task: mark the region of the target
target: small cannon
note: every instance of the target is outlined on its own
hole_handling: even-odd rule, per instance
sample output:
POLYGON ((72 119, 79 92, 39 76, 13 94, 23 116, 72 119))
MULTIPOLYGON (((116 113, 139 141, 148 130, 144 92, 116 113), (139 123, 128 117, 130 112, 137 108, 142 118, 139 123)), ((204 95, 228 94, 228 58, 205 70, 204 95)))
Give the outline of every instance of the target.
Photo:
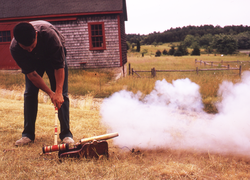
POLYGON ((55 151, 59 151, 58 154, 59 158, 67 157, 76 158, 83 158, 81 157, 90 158, 94 158, 92 157, 98 158, 102 155, 104 155, 108 158, 109 157, 108 150, 108 144, 106 140, 113 138, 118 136, 118 133, 112 133, 108 134, 103 135, 86 138, 81 139, 80 141, 71 148, 69 144, 62 144, 50 146, 44 146, 42 149, 43 153, 53 152, 55 151))

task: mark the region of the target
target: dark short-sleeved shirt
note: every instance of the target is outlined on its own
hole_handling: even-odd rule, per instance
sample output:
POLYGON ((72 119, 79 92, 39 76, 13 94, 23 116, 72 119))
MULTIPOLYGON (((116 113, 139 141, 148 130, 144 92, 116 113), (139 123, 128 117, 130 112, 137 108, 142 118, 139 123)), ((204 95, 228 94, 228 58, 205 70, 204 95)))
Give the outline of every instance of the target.
POLYGON ((53 69, 57 69, 64 68, 65 66, 64 40, 64 38, 56 28, 51 24, 45 21, 33 21, 31 22, 30 22, 34 27, 38 34, 37 37, 37 44, 35 48, 34 48, 32 52, 29 52, 21 48, 15 39, 16 38, 13 38, 10 46, 10 51, 12 56, 18 65, 22 70, 22 73, 27 74, 31 72, 35 71, 39 68, 43 67, 45 68, 49 66, 53 68, 53 69))

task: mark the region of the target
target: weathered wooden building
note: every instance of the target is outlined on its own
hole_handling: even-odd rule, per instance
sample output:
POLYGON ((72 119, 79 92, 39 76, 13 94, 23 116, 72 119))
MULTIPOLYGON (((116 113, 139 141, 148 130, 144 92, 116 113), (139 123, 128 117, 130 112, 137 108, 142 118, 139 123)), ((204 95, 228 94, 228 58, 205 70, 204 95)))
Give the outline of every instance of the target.
POLYGON ((104 68, 123 67, 127 63, 125 28, 125 22, 127 19, 126 0, 41 0, 37 1, 29 0, 24 0, 20 1, 16 0, 0 0, 0 69, 19 69, 14 60, 13 60, 9 51, 10 42, 13 37, 12 29, 18 22, 23 21, 45 20, 50 22, 56 26, 60 32, 64 35, 66 40, 67 58, 68 66, 76 68, 104 68))

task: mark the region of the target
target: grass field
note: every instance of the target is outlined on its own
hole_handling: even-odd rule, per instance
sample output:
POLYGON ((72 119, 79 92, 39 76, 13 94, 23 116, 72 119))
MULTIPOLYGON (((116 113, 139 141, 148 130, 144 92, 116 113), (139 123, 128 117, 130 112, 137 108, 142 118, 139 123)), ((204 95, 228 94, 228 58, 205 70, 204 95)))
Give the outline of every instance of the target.
MULTIPOLYGON (((200 71, 198 75, 194 72, 157 72, 156 77, 152 78, 150 72, 144 73, 138 73, 141 77, 140 79, 136 74, 125 77, 127 78, 122 78, 117 81, 114 81, 112 72, 107 73, 102 70, 70 70, 69 75, 69 92, 72 96, 76 96, 83 95, 81 96, 89 95, 98 98, 104 98, 109 96, 116 92, 124 89, 135 93, 139 91, 146 95, 148 94, 154 89, 155 83, 158 80, 166 79, 170 83, 174 80, 179 79, 188 78, 200 86, 200 92, 202 96, 203 102, 205 105, 205 111, 213 113, 217 112, 216 108, 212 104, 218 100, 217 93, 219 86, 223 81, 227 80, 235 83, 240 81, 239 70, 221 71, 200 71)), ((153 67, 157 70, 195 70, 197 66, 200 69, 213 68, 208 65, 204 67, 204 64, 196 63, 195 65, 195 60, 212 61, 219 63, 213 63, 219 65, 219 70, 222 64, 221 61, 234 61, 238 60, 244 63, 230 63, 230 67, 237 68, 241 65, 242 67, 242 72, 249 70, 250 66, 249 62, 250 58, 246 54, 242 54, 230 56, 211 55, 191 56, 176 57, 168 56, 155 57, 147 54, 143 57, 138 53, 128 53, 128 62, 134 70, 140 71, 138 70, 150 71, 153 67)), ((23 91, 24 87, 24 75, 20 74, 4 74, 0 73, 0 77, 3 83, 1 83, 0 87, 4 89, 17 90, 23 91)), ((48 80, 45 75, 45 80, 48 85, 48 80)), ((155 47, 151 47, 154 51, 155 47)))
MULTIPOLYGON (((53 126, 54 112, 53 107, 49 104, 43 103, 39 104, 39 109, 36 127, 36 138, 35 142, 27 146, 21 147, 15 147, 14 142, 20 138, 23 127, 23 102, 19 100, 11 100, 8 98, 0 98, 0 114, 1 119, 0 130, 0 178, 3 179, 193 179, 250 179, 250 158, 242 156, 205 153, 200 153, 195 151, 187 150, 157 149, 153 150, 135 149, 133 153, 126 148, 123 149, 113 145, 112 140, 109 140, 109 152, 110 156, 109 161, 105 158, 99 160, 91 159, 58 159, 56 151, 50 155, 41 155, 43 145, 51 145, 53 142, 53 126)), ((71 129, 74 135, 75 142, 82 138, 106 133, 106 127, 100 124, 100 119, 98 102, 89 106, 85 104, 76 108, 71 108, 71 129)))
MULTIPOLYGON (((39 93, 39 107, 36 128, 36 138, 35 142, 27 146, 19 147, 14 146, 15 141, 20 138, 23 128, 23 101, 24 79, 23 75, 17 74, 0 74, 1 81, 0 116, 0 179, 250 179, 250 156, 245 155, 223 154, 207 152, 200 152, 193 149, 182 149, 160 148, 151 150, 145 149, 135 148, 134 151, 125 147, 121 148, 115 145, 112 140, 108 140, 110 159, 103 158, 99 160, 91 159, 59 159, 56 152, 49 155, 41 154, 43 145, 53 145, 54 125, 54 110, 50 102, 43 93, 39 93)), ((213 103, 220 100, 217 93, 220 84, 225 80, 231 81, 234 83, 240 82, 240 78, 237 71, 226 71, 200 72, 198 75, 194 72, 157 73, 156 77, 152 78, 150 73, 140 73, 142 78, 136 77, 138 75, 128 76, 117 81, 112 81, 112 73, 106 73, 102 71, 81 71, 75 70, 70 72, 70 81, 69 90, 71 101, 70 115, 71 123, 70 121, 71 130, 74 136, 74 140, 77 141, 84 137, 105 134, 109 128, 101 123, 100 106, 103 100, 95 97, 107 97, 120 90, 124 89, 135 93, 139 90, 144 94, 148 94, 153 90, 156 81, 164 79, 171 83, 172 81, 177 79, 188 78, 199 85, 203 103, 205 104, 205 111, 211 113, 216 113, 217 110, 213 103)), ((217 55, 203 55, 198 57, 188 56, 181 57, 163 56, 157 58, 149 54, 143 57, 139 54, 133 53, 128 53, 128 61, 135 70, 150 70, 153 66, 157 69, 194 69, 197 67, 201 68, 205 65, 195 64, 195 59, 207 61, 233 61, 237 60, 249 62, 250 58, 246 55, 223 56, 217 55)), ((250 63, 241 63, 243 72, 250 69, 250 63)), ((240 66, 233 62, 232 67, 240 66)))

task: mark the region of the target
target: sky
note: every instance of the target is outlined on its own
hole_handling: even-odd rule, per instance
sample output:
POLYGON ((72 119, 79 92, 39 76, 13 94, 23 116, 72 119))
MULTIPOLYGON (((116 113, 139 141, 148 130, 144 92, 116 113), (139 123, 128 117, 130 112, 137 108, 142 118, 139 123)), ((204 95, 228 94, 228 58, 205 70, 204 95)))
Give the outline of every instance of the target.
POLYGON ((127 6, 128 21, 125 22, 125 28, 126 34, 144 34, 146 35, 155 31, 158 32, 163 32, 171 28, 182 27, 192 25, 196 26, 207 25, 212 25, 216 26, 218 25, 222 27, 229 25, 246 25, 250 26, 250 0, 126 0, 127 6))

